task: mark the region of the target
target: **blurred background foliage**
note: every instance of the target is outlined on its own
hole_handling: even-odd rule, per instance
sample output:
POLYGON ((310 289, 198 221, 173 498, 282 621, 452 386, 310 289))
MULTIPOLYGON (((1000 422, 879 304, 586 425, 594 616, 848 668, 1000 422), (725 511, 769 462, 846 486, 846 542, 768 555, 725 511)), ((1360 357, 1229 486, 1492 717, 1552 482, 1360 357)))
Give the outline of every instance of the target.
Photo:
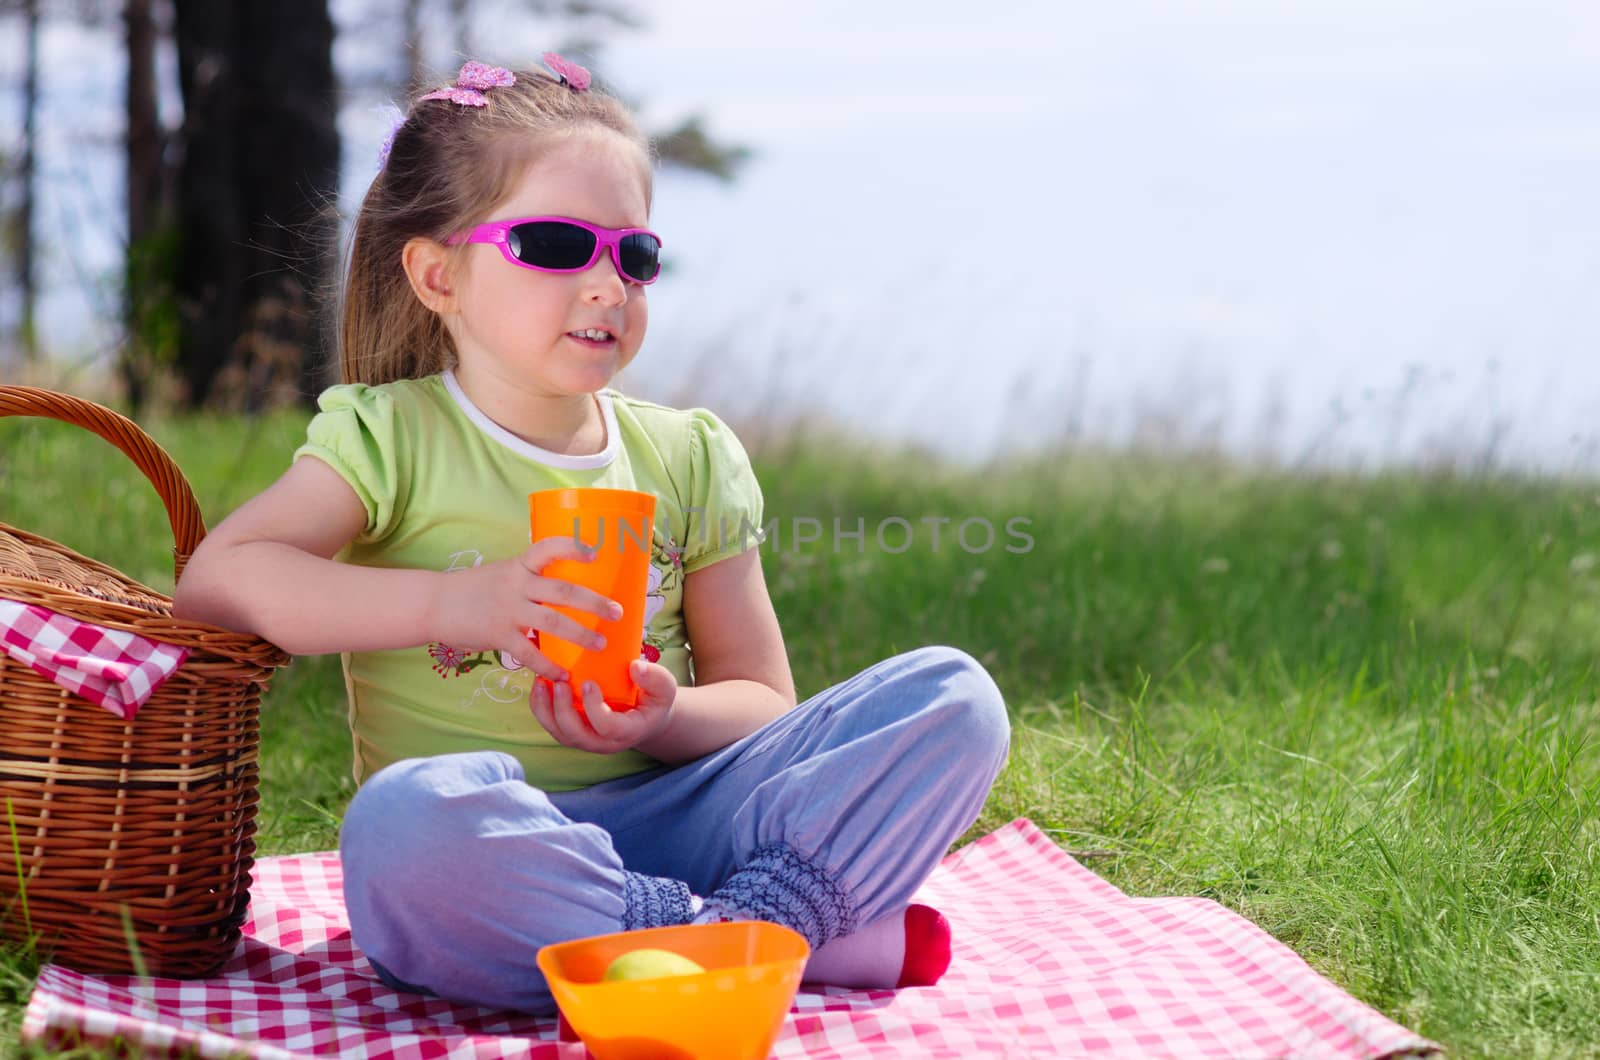
MULTIPOLYGON (((120 28, 126 68, 121 136, 126 176, 122 217, 106 220, 124 230, 124 267, 110 285, 122 326, 114 361, 122 398, 136 410, 153 405, 247 411, 308 402, 334 378, 331 306, 339 243, 340 101, 355 98, 406 100, 427 85, 447 79, 464 58, 479 56, 477 0, 368 0, 344 4, 336 21, 327 0, 0 0, 0 31, 22 41, 20 143, 4 147, 4 250, 19 306, 12 341, 24 375, 44 359, 35 325, 40 282, 39 243, 47 227, 36 217, 42 32, 54 21, 120 28), (371 41, 392 40, 387 63, 333 63, 340 31, 371 41)), ((516 13, 557 26, 557 49, 593 57, 611 35, 643 26, 641 11, 619 0, 517 0, 516 13)), ((732 181, 750 150, 709 136, 699 115, 689 115, 673 128, 649 129, 664 163, 732 181)))

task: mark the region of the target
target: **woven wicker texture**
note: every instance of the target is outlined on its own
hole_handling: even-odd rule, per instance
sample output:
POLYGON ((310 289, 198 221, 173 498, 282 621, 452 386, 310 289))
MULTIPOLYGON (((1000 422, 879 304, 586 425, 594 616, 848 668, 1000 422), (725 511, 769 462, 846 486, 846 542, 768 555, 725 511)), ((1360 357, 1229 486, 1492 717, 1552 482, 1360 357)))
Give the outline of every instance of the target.
MULTIPOLYGON (((258 790, 259 700, 275 667, 288 663, 287 655, 259 638, 172 618, 171 599, 55 542, 0 522, 0 596, 191 649, 188 659, 128 723, 0 654, 0 799, 7 817, 0 824, 0 933, 70 967, 93 972, 147 972, 170 977, 203 977, 216 971, 234 950, 246 912, 258 790)), ((90 429, 123 452, 155 487, 168 513, 175 542, 174 569, 178 575, 206 531, 189 483, 164 451, 129 419, 91 402, 35 388, 0 386, 0 416, 39 416, 90 429)))

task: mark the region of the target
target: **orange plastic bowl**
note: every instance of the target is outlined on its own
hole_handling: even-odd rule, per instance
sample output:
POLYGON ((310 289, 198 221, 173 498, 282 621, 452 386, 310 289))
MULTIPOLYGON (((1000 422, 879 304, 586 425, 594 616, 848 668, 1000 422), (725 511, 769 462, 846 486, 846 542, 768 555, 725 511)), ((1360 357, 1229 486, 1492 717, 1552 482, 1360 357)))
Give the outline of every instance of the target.
POLYGON ((785 927, 760 920, 656 928, 585 938, 542 947, 536 959, 566 1020, 598 1060, 759 1060, 768 1056, 799 986, 809 947, 803 936, 785 927), (603 981, 605 970, 620 954, 642 948, 669 949, 704 966, 705 973, 654 979, 603 981))

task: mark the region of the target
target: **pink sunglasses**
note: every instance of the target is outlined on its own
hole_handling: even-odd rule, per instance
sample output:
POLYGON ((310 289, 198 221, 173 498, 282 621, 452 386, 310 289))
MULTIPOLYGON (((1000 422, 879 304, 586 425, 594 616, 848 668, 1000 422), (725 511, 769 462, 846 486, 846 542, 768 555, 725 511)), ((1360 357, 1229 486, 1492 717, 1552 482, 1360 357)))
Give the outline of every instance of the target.
POLYGON ((644 285, 652 284, 659 275, 661 240, 654 232, 640 228, 611 229, 572 218, 545 216, 488 222, 450 237, 446 244, 485 243, 498 245, 507 262, 544 272, 567 273, 582 271, 593 266, 603 251, 609 250, 618 274, 633 283, 644 285))

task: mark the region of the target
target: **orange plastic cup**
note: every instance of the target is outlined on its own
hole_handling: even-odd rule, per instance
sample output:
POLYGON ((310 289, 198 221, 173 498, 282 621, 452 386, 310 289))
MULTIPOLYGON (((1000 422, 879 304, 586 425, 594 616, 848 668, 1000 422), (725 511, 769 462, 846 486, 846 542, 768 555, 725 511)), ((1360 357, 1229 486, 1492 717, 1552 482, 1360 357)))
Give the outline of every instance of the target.
POLYGON ((570 674, 576 702, 581 703, 581 687, 586 680, 596 682, 607 705, 623 711, 637 706, 639 691, 629 673, 629 665, 641 655, 645 598, 648 583, 655 498, 653 494, 627 490, 595 488, 575 488, 535 492, 529 495, 531 539, 570 535, 597 551, 591 563, 560 559, 544 567, 543 575, 587 587, 623 605, 623 617, 612 622, 591 613, 552 604, 553 609, 602 634, 608 643, 598 652, 544 632, 537 638, 541 652, 570 674))
POLYGON ((536 958, 564 1017, 597 1060, 761 1060, 769 1055, 797 991, 810 950, 803 936, 783 926, 763 921, 736 921, 649 929, 580 939, 542 947, 536 958), (704 966, 705 973, 655 979, 602 981, 606 967, 622 954, 641 947, 673 951, 704 966))

